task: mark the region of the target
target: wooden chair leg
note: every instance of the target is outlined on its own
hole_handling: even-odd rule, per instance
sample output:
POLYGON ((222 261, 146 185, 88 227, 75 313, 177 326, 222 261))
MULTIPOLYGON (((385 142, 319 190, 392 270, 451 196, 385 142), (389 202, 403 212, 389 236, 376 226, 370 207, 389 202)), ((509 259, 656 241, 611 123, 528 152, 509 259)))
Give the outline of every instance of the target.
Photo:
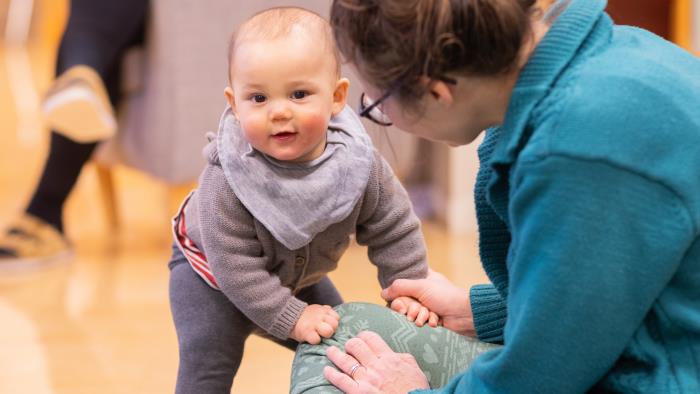
POLYGON ((110 167, 99 163, 95 163, 100 191, 105 210, 105 219, 110 230, 115 230, 119 229, 120 225, 118 214, 118 208, 116 200, 116 196, 113 172, 110 167))
POLYGON ((168 185, 167 197, 168 199, 167 203, 168 217, 168 221, 176 214, 184 199, 195 187, 196 189, 196 182, 191 183, 180 184, 174 185, 168 185))
POLYGON ((671 40, 680 46, 687 50, 692 51, 693 49, 692 34, 693 4, 691 0, 674 0, 671 4, 671 40))

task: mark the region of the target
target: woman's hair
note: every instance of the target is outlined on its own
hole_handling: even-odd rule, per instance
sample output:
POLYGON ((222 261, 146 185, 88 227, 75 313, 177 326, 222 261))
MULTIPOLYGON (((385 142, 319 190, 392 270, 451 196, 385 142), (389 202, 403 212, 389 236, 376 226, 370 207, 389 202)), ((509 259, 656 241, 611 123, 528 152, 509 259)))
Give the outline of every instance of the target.
POLYGON ((405 106, 415 104, 427 90, 418 83, 418 77, 425 76, 434 79, 439 79, 449 72, 481 76, 495 75, 509 71, 517 64, 520 49, 531 29, 531 13, 536 0, 334 0, 331 12, 331 23, 338 46, 347 61, 353 63, 366 81, 381 90, 396 89, 396 95, 405 106))

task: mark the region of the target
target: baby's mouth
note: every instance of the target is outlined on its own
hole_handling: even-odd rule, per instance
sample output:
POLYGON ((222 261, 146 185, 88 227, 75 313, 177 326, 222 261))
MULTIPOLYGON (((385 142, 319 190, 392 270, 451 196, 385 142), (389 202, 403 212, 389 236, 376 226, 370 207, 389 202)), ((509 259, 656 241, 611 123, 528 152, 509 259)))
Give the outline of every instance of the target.
POLYGON ((297 134, 296 132, 288 131, 282 131, 276 133, 272 135, 272 138, 279 140, 288 140, 292 138, 297 134))

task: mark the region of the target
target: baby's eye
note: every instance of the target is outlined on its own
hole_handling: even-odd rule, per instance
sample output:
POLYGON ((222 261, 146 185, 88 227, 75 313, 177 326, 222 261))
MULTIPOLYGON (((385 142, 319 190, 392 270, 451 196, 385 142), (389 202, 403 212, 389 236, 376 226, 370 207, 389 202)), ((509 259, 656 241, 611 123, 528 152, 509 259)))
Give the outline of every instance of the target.
POLYGON ((262 103, 266 101, 266 97, 264 95, 258 94, 254 94, 256 95, 252 95, 251 98, 254 102, 258 103, 262 103))
POLYGON ((292 97, 295 99, 299 100, 304 98, 310 94, 306 91, 301 90, 297 90, 292 93, 292 97))

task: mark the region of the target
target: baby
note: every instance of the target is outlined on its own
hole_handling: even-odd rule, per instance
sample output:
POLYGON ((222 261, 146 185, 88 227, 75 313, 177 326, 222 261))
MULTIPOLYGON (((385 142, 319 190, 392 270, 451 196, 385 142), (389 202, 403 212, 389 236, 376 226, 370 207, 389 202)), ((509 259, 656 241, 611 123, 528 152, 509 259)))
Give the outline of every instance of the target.
MULTIPOLYGON (((340 319, 332 308, 343 301, 326 274, 334 269, 354 234, 360 244, 367 245, 369 258, 377 267, 380 284, 384 288, 398 278, 423 278, 427 275, 426 251, 418 220, 404 190, 385 161, 373 147, 358 118, 346 105, 349 80, 340 77, 340 62, 329 24, 316 14, 297 8, 275 8, 255 15, 240 27, 229 46, 229 85, 224 92, 229 105, 220 119, 219 131, 204 150, 208 163, 199 179, 199 186, 184 202, 173 222, 175 241, 171 263, 170 298, 180 349, 177 392, 228 392, 242 357, 244 342, 251 333, 262 334, 293 349, 300 341, 315 344, 333 335, 340 319)), ((427 310, 413 303, 410 316, 422 325, 428 318, 427 310)), ((430 314, 430 324, 435 326, 438 317, 430 314)))

